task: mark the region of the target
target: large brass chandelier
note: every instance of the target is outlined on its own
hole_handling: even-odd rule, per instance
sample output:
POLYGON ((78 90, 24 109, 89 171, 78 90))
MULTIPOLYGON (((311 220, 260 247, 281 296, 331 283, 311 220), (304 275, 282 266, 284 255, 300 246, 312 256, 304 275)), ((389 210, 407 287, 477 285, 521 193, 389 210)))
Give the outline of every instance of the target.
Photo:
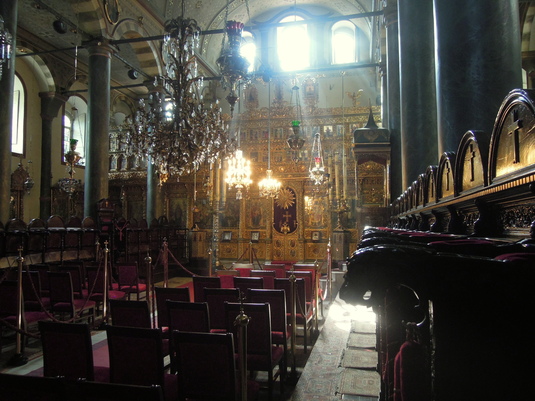
POLYGON ((269 82, 268 97, 268 166, 266 172, 266 177, 259 182, 259 195, 262 197, 275 198, 277 197, 281 187, 281 183, 279 181, 272 177, 271 162, 271 85, 269 82))
POLYGON ((203 102, 202 91, 203 79, 197 75, 197 64, 195 54, 201 30, 195 20, 181 17, 166 22, 162 51, 163 58, 166 66, 166 75, 155 79, 155 88, 146 101, 141 99, 133 123, 133 128, 127 135, 128 148, 139 157, 147 157, 156 166, 161 184, 166 181, 170 175, 179 176, 191 173, 203 163, 216 161, 225 151, 230 143, 227 133, 228 127, 222 116, 222 112, 217 101, 215 105, 206 106, 203 102))

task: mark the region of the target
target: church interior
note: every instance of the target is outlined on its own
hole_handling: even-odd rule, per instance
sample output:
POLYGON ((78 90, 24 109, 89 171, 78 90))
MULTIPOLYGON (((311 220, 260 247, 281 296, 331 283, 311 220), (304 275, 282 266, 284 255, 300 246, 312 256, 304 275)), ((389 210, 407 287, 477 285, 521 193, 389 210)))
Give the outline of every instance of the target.
POLYGON ((8 0, 0 3, 0 394, 12 394, 13 400, 283 400, 425 401, 524 398, 531 391, 521 362, 534 353, 526 323, 532 292, 535 247, 535 45, 533 0, 434 0, 426 2, 399 0, 8 0), (269 334, 269 364, 259 354, 265 312, 269 334), (205 325, 185 327, 173 310, 184 303, 191 309, 180 319, 205 325), (147 336, 138 361, 125 346, 147 336), (53 296, 53 285, 64 278, 69 292, 53 296), (61 361, 59 356, 85 354, 61 361))

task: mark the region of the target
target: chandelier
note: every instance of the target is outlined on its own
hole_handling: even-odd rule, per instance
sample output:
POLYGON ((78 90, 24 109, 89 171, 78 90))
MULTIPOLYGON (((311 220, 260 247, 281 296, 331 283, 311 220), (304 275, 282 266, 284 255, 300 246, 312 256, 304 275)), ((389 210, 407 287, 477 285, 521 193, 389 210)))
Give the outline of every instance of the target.
POLYGON ((223 88, 230 88, 230 92, 226 98, 230 105, 231 115, 232 117, 235 105, 239 98, 237 91, 239 81, 246 77, 250 62, 240 54, 240 49, 244 24, 236 21, 226 21, 225 36, 223 40, 222 51, 220 56, 216 62, 220 69, 223 80, 223 88), (228 44, 224 45, 225 37, 228 37, 228 44))
POLYGON ((314 137, 311 154, 311 158, 309 170, 309 178, 313 181, 314 185, 322 185, 325 174, 325 171, 321 144, 320 133, 316 133, 314 137))
POLYGON ((78 140, 70 138, 70 150, 65 153, 65 160, 67 164, 67 168, 68 177, 62 178, 58 180, 58 185, 60 189, 64 192, 72 199, 72 198, 76 191, 78 191, 81 186, 81 179, 74 179, 75 169, 75 165, 81 160, 80 154, 76 150, 78 140))
POLYGON ((293 160, 298 163, 299 160, 299 152, 303 146, 305 142, 304 138, 300 137, 300 125, 302 121, 302 117, 300 101, 299 94, 299 88, 296 84, 292 88, 291 105, 295 111, 295 116, 291 123, 291 127, 293 132, 288 138, 287 143, 291 150, 292 149, 293 156, 293 160))
POLYGON ((230 188, 236 188, 236 199, 240 200, 243 198, 242 189, 246 188, 252 183, 251 176, 251 170, 250 161, 245 158, 241 149, 238 148, 233 157, 229 158, 228 162, 228 166, 227 175, 226 181, 230 188))
POLYGON ((5 29, 3 17, 0 14, 0 80, 2 77, 2 72, 4 63, 7 63, 9 69, 9 61, 12 55, 12 36, 9 31, 5 29))
MULTIPOLYGON (((193 172, 195 168, 205 162, 214 162, 226 151, 229 144, 227 133, 228 128, 222 116, 222 112, 217 100, 215 105, 205 106, 201 92, 204 80, 197 76, 197 64, 194 51, 198 44, 201 30, 196 21, 182 16, 166 22, 162 51, 163 58, 166 65, 166 76, 156 77, 154 85, 156 90, 151 93, 146 101, 141 99, 138 106, 130 132, 126 134, 128 155, 134 154, 140 158, 147 157, 157 167, 160 183, 166 182, 170 175, 179 176, 193 172)), ((184 2, 182 6, 184 13, 184 2)))
POLYGON ((270 155, 271 151, 271 85, 269 82, 268 91, 268 156, 268 167, 266 173, 266 178, 265 178, 259 182, 259 195, 262 197, 268 197, 273 198, 277 197, 281 186, 280 182, 272 177, 271 163, 270 165, 271 159, 270 155))

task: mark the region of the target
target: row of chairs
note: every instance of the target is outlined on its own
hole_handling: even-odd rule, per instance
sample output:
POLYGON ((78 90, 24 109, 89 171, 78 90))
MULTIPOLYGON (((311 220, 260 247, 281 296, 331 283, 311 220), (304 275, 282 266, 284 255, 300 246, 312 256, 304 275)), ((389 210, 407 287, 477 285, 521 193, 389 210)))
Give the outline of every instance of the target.
MULTIPOLYGON (((170 354, 172 371, 177 372, 176 354, 166 351, 173 348, 169 343, 169 334, 175 331, 186 332, 198 332, 222 334, 232 333, 236 335, 234 321, 240 310, 239 298, 240 294, 239 289, 219 288, 204 288, 206 302, 189 302, 189 290, 185 288, 162 288, 156 287, 158 325, 163 334, 163 356, 170 354)), ((249 341, 248 351, 252 371, 265 371, 268 375, 268 386, 271 394, 274 380, 280 375, 284 376, 288 365, 287 360, 288 341, 291 335, 290 328, 287 323, 285 290, 249 289, 247 293, 248 303, 243 304, 247 315, 254 315, 252 326, 247 328, 249 341), (280 365, 278 371, 273 376, 273 370, 276 365, 280 365)), ((148 302, 143 301, 111 300, 110 305, 111 325, 150 328, 151 324, 148 302)))
MULTIPOLYGON (((309 331, 311 332, 316 311, 315 297, 307 295, 314 293, 310 272, 304 271, 294 272, 297 278, 296 281, 296 325, 302 327, 304 339, 304 348, 305 354, 308 350, 309 331)), ((220 277, 194 276, 193 281, 194 302, 206 302, 205 289, 221 289, 222 282, 220 277)), ((246 300, 249 301, 246 294, 248 289, 253 288, 260 289, 264 288, 262 279, 258 277, 241 277, 235 276, 234 281, 233 288, 237 288, 240 293, 244 295, 246 300)), ((273 280, 273 289, 285 290, 286 296, 286 307, 287 315, 291 314, 292 306, 292 301, 290 297, 291 285, 289 278, 277 278, 276 276, 273 280)), ((222 302, 215 302, 214 307, 221 309, 222 302)), ((211 322, 217 329, 218 322, 211 322)), ((213 315, 217 315, 216 310, 213 315)), ((288 276, 292 273, 287 272, 288 276)), ((230 293, 229 297, 234 296, 230 293)))
MULTIPOLYGON (((234 333, 209 333, 172 331, 173 352, 176 356, 177 373, 166 373, 164 369, 162 345, 163 335, 161 329, 152 329, 107 325, 106 330, 109 358, 109 367, 94 365, 89 325, 82 323, 39 322, 43 347, 43 376, 48 377, 62 377, 67 380, 75 381, 81 379, 105 383, 118 383, 124 385, 149 386, 156 385, 162 387, 165 400, 236 400, 241 388, 236 366, 237 354, 234 333)), ((281 351, 275 352, 273 356, 265 357, 267 343, 263 342, 263 354, 257 354, 249 359, 249 368, 258 370, 274 360, 280 360, 281 351)), ((252 319, 265 322, 269 321, 269 306, 265 304, 249 304, 254 308, 260 308, 257 312, 250 310, 252 319)), ((247 380, 248 399, 255 399, 259 389, 259 383, 247 380)), ((255 348, 250 348, 251 354, 260 348, 257 343, 255 348)))
MULTIPOLYGON (((74 262, 66 263, 60 265, 40 264, 31 264, 21 273, 22 281, 22 311, 21 328, 23 335, 28 334, 32 335, 31 328, 35 326, 36 322, 43 320, 58 320, 78 321, 87 319, 88 323, 94 323, 98 309, 104 299, 104 269, 93 263, 74 262)), ((19 289, 17 269, 6 271, 4 276, 0 277, 0 338, 6 328, 11 329, 16 329, 18 325, 18 307, 17 298, 19 289)), ((135 293, 139 301, 141 292, 146 292, 146 285, 140 281, 136 263, 122 263, 115 266, 117 281, 111 280, 111 273, 107 295, 107 299, 122 299, 135 293)))

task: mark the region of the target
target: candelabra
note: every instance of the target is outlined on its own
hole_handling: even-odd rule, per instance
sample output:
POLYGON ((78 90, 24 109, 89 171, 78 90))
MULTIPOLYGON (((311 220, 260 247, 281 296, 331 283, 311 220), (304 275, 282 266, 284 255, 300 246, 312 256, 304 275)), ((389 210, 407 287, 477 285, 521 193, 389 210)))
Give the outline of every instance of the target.
POLYGON ((78 140, 74 139, 70 139, 70 149, 65 155, 65 160, 67 164, 67 169, 68 177, 62 178, 58 180, 58 184, 59 188, 63 191, 69 196, 70 208, 69 212, 72 214, 74 210, 73 198, 76 191, 78 191, 81 185, 81 179, 74 179, 75 169, 75 165, 81 160, 80 154, 76 150, 78 140))
POLYGON ((194 51, 198 44, 201 29, 194 19, 181 17, 166 22, 162 52, 166 67, 166 75, 155 79, 156 90, 149 95, 148 100, 141 99, 131 128, 126 135, 128 154, 135 154, 139 157, 148 157, 157 168, 160 184, 166 181, 170 175, 180 176, 192 172, 205 162, 213 162, 225 153, 230 143, 227 133, 228 126, 222 116, 222 112, 217 100, 215 105, 205 106, 201 93, 203 78, 197 76, 197 65, 194 51))
POLYGON ((266 178, 259 182, 259 195, 262 197, 268 197, 273 198, 277 197, 281 186, 281 184, 279 181, 272 177, 271 162, 271 85, 269 82, 268 99, 268 167, 266 173, 266 178))

